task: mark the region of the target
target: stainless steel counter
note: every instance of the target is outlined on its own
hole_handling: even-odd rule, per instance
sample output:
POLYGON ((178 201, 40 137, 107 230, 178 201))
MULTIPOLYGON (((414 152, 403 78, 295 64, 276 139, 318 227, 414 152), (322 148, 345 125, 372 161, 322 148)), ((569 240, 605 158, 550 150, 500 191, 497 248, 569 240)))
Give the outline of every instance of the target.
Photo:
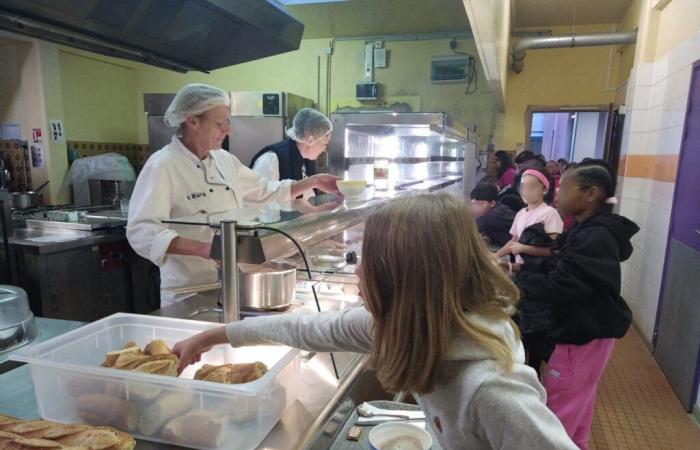
MULTIPOLYGON (((312 449, 328 449, 345 421, 353 411, 355 406, 365 400, 386 399, 391 397, 382 391, 372 371, 366 369, 366 356, 344 353, 336 353, 336 362, 340 367, 341 381, 335 379, 328 354, 308 354, 302 366, 300 398, 287 409, 275 427, 258 448, 273 450, 312 449)), ((33 387, 28 366, 22 366, 0 375, 0 413, 28 419, 39 418, 33 387)), ((170 317, 186 317, 201 308, 215 306, 214 299, 204 295, 198 295, 170 307, 155 312, 153 314, 170 317)), ((45 339, 80 325, 80 323, 41 318, 38 322, 41 338, 45 339)), ((177 447, 145 441, 138 441, 136 450, 163 450, 177 447)), ((217 315, 197 317, 201 319, 218 320, 217 315)))
POLYGON ((89 232, 91 231, 41 228, 18 228, 13 230, 9 240, 10 245, 33 249, 40 254, 52 253, 59 252, 76 248, 124 240, 126 238, 124 228, 118 228, 89 232))

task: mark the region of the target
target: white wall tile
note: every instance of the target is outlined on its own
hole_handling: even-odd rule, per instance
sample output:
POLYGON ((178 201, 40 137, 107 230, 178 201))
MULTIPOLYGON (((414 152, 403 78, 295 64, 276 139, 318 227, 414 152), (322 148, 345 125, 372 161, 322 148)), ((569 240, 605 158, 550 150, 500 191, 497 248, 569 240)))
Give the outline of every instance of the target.
POLYGON ((661 106, 664 102, 664 94, 666 89, 666 85, 667 79, 665 78, 655 83, 651 86, 650 95, 650 99, 648 103, 649 107, 652 108, 661 106))
POLYGON ((643 133, 647 132, 647 109, 633 109, 632 111, 630 125, 630 133, 643 133))
POLYGON ((660 208, 670 212, 672 206, 675 187, 675 183, 653 180, 650 187, 648 201, 654 208, 660 208))
POLYGON ((668 70, 667 72, 668 64, 668 54, 655 61, 653 65, 652 84, 657 84, 668 76, 668 70))
POLYGON ((645 272, 646 276, 651 276, 658 280, 658 284, 660 287, 661 275, 665 261, 667 239, 667 234, 663 235, 647 229, 644 239, 643 244, 644 251, 650 261, 650 265, 645 267, 646 271, 645 272), (658 267, 654 267, 655 264, 658 267))
POLYGON ((687 65, 668 77, 664 91, 664 103, 666 103, 684 96, 687 97, 689 92, 691 71, 691 67, 687 65))
POLYGON ((627 154, 648 154, 650 151, 650 146, 649 137, 647 132, 634 132, 630 131, 628 139, 628 143, 627 154))
POLYGON ((637 326, 643 340, 647 344, 652 342, 653 332, 654 320, 649 318, 647 314, 641 314, 633 312, 633 318, 634 322, 637 326))
POLYGON ((635 86, 641 87, 644 86, 650 86, 652 83, 654 67, 654 63, 642 63, 637 65, 636 75, 634 81, 635 86))
POLYGON ((640 277, 658 291, 661 285, 665 252, 665 246, 659 235, 648 230, 644 236, 643 249, 644 247, 644 254, 641 266, 640 277), (661 245, 656 245, 660 243, 661 245))
POLYGON ((666 128, 676 126, 682 126, 685 120, 687 101, 687 95, 674 100, 664 103, 662 108, 659 108, 659 128, 666 128))
POLYGON ((647 85, 648 86, 636 86, 634 89, 632 103, 632 109, 646 109, 650 107, 651 93, 652 87, 647 85))
POLYGON ((668 73, 673 74, 677 72, 689 63, 688 58, 688 40, 680 43, 675 47, 668 53, 669 58, 668 63, 668 73))
POLYGON ((681 145, 683 130, 683 125, 678 125, 672 127, 660 129, 658 137, 657 150, 655 153, 660 154, 679 154, 681 145))

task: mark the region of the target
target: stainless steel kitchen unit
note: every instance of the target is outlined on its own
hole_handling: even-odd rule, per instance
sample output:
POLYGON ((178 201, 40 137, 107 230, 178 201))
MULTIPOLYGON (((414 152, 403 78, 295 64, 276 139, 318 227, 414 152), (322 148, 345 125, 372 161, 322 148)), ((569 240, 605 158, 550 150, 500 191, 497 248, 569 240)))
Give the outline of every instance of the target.
MULTIPOLYGON (((231 92, 231 131, 222 147, 233 153, 244 165, 249 165, 255 154, 266 146, 282 141, 285 137, 286 128, 290 126, 295 115, 300 109, 313 106, 312 100, 283 91, 248 91, 244 92, 231 92)), ((169 143, 174 133, 173 129, 166 126, 163 121, 164 113, 176 94, 168 93, 166 94, 144 94, 144 108, 148 122, 149 152, 153 153, 169 143)))
POLYGON ((432 191, 446 189, 456 194, 468 193, 474 185, 478 163, 477 156, 478 137, 475 132, 454 121, 445 113, 415 113, 362 112, 331 114, 334 129, 326 160, 331 172, 347 179, 365 179, 377 189, 432 191))
POLYGON ((313 101, 309 99, 283 91, 254 91, 250 92, 231 92, 231 132, 229 136, 229 150, 241 160, 244 164, 249 165, 256 153, 269 145, 282 141, 285 137, 286 128, 290 126, 295 115, 300 109, 313 106, 313 101))

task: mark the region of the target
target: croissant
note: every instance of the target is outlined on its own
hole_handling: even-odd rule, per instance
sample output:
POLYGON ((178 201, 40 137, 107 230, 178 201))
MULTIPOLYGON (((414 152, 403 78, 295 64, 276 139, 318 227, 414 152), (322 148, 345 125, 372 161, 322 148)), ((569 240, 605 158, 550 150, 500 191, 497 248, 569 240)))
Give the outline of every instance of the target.
POLYGON ((0 450, 132 450, 136 444, 135 440, 129 435, 109 427, 92 427, 85 425, 69 425, 43 420, 21 420, 13 417, 0 415, 0 450))

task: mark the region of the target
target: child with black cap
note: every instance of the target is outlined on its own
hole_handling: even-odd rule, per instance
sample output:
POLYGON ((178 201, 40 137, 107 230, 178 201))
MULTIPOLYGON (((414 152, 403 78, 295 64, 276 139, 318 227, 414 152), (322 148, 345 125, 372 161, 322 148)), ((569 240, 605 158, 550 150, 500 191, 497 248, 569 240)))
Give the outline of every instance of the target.
POLYGON ((470 192, 471 202, 471 208, 475 218, 479 232, 487 239, 488 244, 501 247, 511 240, 510 230, 516 213, 508 207, 497 202, 498 193, 499 193, 497 186, 492 183, 485 182, 481 182, 470 192))

